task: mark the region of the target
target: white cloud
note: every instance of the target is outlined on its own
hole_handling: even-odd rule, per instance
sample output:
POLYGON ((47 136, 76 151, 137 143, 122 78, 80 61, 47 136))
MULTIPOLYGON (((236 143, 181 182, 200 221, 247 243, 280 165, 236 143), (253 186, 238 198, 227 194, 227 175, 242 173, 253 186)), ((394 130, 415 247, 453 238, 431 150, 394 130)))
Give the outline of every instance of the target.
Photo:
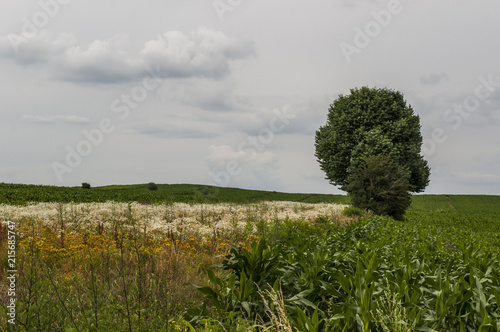
POLYGON ((230 74, 230 62, 250 56, 255 53, 253 43, 249 41, 242 41, 227 36, 221 32, 215 31, 203 27, 188 34, 180 31, 168 31, 155 39, 146 42, 139 54, 134 56, 125 51, 126 47, 129 43, 128 38, 124 35, 117 35, 109 40, 95 40, 87 46, 79 45, 76 38, 71 34, 64 34, 54 37, 44 30, 31 38, 25 43, 19 44, 19 52, 15 52, 11 44, 12 38, 19 38, 22 36, 11 34, 0 38, 0 55, 9 58, 22 65, 44 65, 50 68, 54 76, 63 80, 86 83, 117 83, 137 80, 147 75, 147 68, 157 68, 162 78, 181 77, 179 78, 198 77, 218 79, 230 74))
POLYGON ((148 65, 159 65, 166 77, 206 77, 219 78, 229 73, 229 61, 244 58, 254 53, 253 43, 247 42, 241 42, 235 38, 231 38, 220 32, 210 30, 203 27, 188 35, 180 31, 169 31, 153 40, 146 42, 140 54, 148 65))
POLYGON ((112 83, 123 82, 138 79, 144 70, 140 59, 135 59, 129 55, 123 50, 127 43, 127 37, 123 35, 118 35, 107 41, 94 40, 92 43, 85 47, 78 45, 65 49, 63 53, 59 55, 59 61, 53 64, 56 76, 65 80, 80 82, 112 83))

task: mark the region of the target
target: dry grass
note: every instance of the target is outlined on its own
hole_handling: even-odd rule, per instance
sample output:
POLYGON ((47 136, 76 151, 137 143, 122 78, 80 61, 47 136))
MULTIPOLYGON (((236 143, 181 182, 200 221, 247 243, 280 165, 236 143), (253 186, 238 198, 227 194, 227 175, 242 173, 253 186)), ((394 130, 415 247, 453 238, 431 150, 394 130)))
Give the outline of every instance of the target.
POLYGON ((295 331, 292 326, 286 313, 286 310, 282 292, 279 289, 278 291, 272 290, 267 290, 263 292, 260 289, 259 292, 263 300, 265 305, 266 313, 270 321, 270 327, 263 324, 256 326, 257 328, 261 329, 266 332, 298 332, 295 328, 295 331))

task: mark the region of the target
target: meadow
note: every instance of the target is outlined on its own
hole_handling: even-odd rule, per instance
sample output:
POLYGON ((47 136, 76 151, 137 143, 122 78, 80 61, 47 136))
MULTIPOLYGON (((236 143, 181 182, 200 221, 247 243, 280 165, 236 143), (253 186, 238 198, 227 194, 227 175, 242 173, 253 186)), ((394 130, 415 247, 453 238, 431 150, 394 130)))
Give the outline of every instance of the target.
POLYGON ((86 189, 0 184, 0 258, 2 262, 0 289, 0 331, 500 331, 500 196, 417 195, 402 222, 349 208, 347 197, 338 195, 293 194, 191 185, 158 185, 158 191, 148 191, 147 185, 115 186, 86 189), (8 323, 8 230, 8 220, 15 221, 17 278, 15 325, 8 323))

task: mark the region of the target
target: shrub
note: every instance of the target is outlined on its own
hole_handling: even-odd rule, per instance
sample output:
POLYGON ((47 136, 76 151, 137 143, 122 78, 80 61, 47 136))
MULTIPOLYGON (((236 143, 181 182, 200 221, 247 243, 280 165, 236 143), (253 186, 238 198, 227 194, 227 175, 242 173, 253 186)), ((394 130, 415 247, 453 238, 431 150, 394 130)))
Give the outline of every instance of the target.
POLYGON ((153 182, 149 182, 151 183, 148 183, 148 189, 152 191, 158 190, 158 186, 153 182))
POLYGON ((90 189, 91 187, 92 186, 88 183, 82 183, 82 188, 85 189, 90 189))
POLYGON ((344 216, 351 217, 361 217, 364 215, 364 211, 362 209, 352 206, 351 207, 347 207, 342 211, 342 215, 344 216))
POLYGON ((203 193, 205 196, 210 194, 210 188, 209 186, 205 186, 204 189, 203 193))
POLYGON ((410 193, 411 187, 409 180, 410 174, 403 168, 392 157, 385 155, 365 156, 358 165, 352 169, 347 189, 354 207, 373 211, 376 215, 387 215, 401 221, 405 212, 411 203, 411 197, 410 193))

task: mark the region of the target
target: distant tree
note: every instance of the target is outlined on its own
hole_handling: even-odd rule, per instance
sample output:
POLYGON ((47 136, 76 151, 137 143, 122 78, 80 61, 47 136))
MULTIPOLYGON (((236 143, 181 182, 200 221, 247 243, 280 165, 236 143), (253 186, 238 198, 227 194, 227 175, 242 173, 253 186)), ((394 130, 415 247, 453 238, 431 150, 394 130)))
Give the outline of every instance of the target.
POLYGON ((345 191, 354 169, 364 157, 382 154, 390 156, 403 168, 409 172, 409 183, 413 192, 422 192, 429 183, 430 169, 427 163, 420 154, 422 143, 420 120, 419 116, 414 114, 412 107, 407 105, 402 94, 396 91, 385 89, 363 87, 359 89, 352 89, 351 94, 346 96, 342 95, 331 104, 329 109, 327 123, 316 132, 315 146, 317 159, 331 184, 338 185, 345 191))
POLYGON ((402 220, 406 209, 411 205, 411 200, 409 178, 410 174, 391 157, 386 155, 371 156, 363 157, 359 163, 354 168, 348 184, 346 185, 346 189, 350 196, 353 206, 363 209, 370 210, 379 215, 388 215, 398 220, 402 220))
POLYGON ((85 189, 90 189, 91 187, 92 186, 88 183, 82 183, 82 188, 85 189))
POLYGON ((148 183, 148 188, 149 190, 154 191, 158 190, 158 186, 153 182, 149 182, 151 183, 148 183))

